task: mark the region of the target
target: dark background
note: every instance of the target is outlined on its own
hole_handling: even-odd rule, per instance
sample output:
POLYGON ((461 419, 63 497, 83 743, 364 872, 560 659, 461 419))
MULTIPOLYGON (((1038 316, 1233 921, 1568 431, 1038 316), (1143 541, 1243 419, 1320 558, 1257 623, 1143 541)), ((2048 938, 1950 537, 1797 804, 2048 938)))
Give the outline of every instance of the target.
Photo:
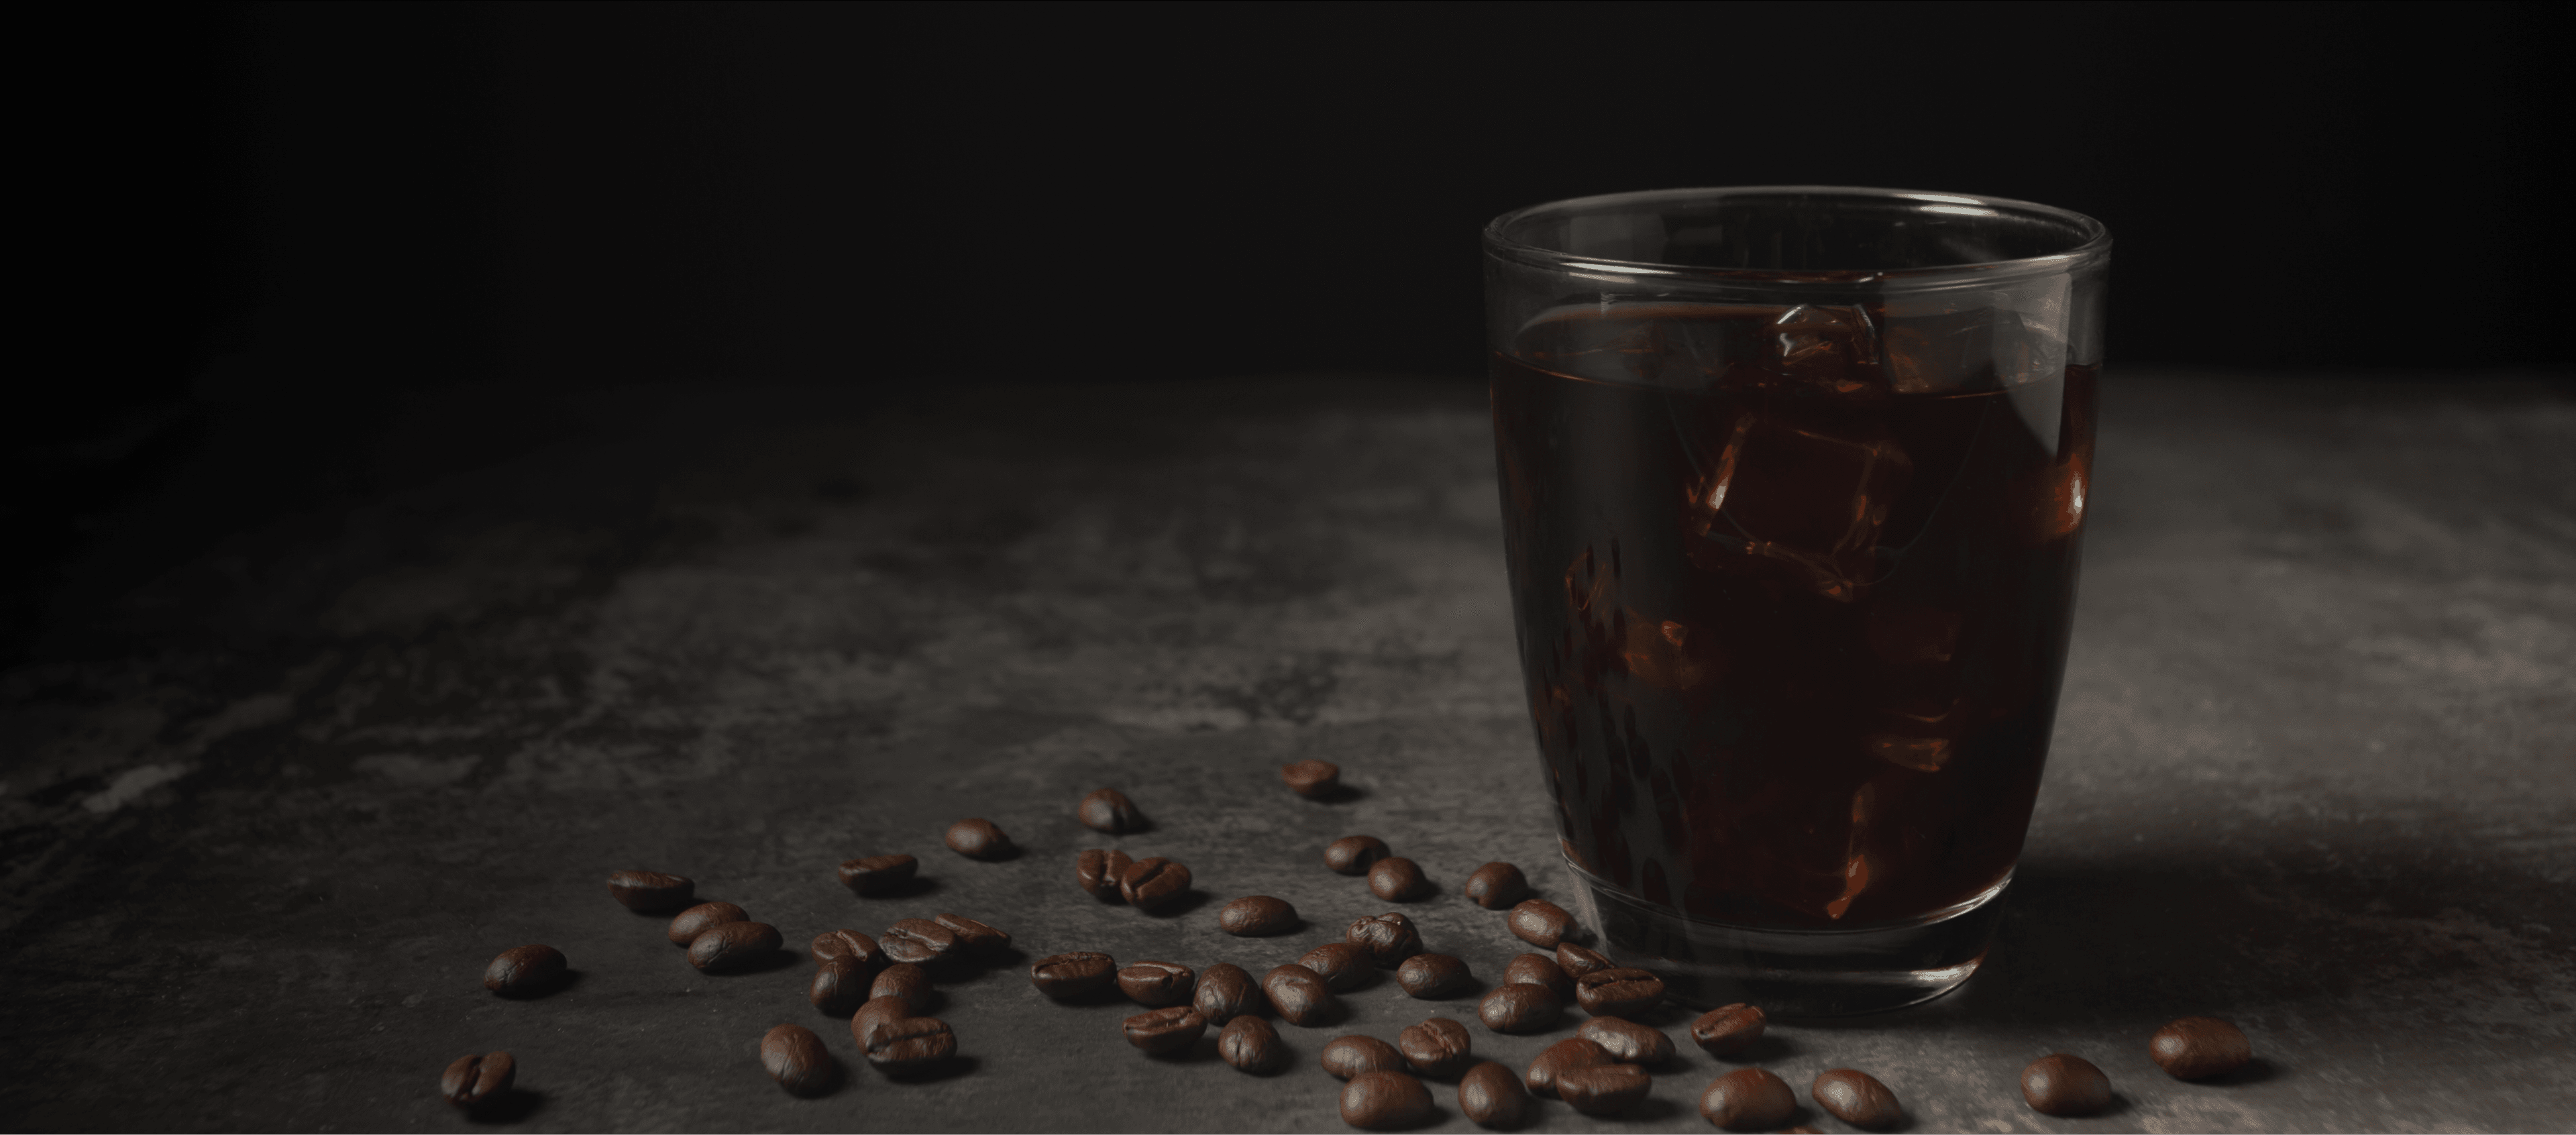
POLYGON ((648 6, 337 4, 59 10, 29 41, 47 76, 23 110, 43 208, 35 335, 70 340, 61 369, 21 374, 8 423, 8 522, 31 552, 10 557, 3 662, 51 649, 97 605, 242 525, 525 443, 563 393, 643 383, 1187 379, 1311 369, 1476 373, 1479 368, 1478 228, 1497 212, 1551 198, 1646 187, 1800 182, 1898 186, 2029 198, 2098 215, 2116 234, 2111 363, 2374 374, 2564 368, 2545 266, 2566 259, 2564 210, 2543 211, 2568 162, 2546 108, 2567 101, 2538 5, 1748 5, 648 6), (491 413, 451 429, 452 450, 395 469, 374 447, 422 391, 484 387, 491 413))

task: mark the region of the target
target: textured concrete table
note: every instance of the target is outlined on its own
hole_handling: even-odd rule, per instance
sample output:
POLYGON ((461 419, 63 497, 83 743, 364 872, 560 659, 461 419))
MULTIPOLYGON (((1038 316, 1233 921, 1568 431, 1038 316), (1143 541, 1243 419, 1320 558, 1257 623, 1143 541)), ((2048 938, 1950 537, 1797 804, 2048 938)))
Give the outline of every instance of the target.
MULTIPOLYGON (((611 869, 677 870, 802 942, 817 931, 953 910, 1004 926, 1026 958, 1069 949, 1262 970, 1387 907, 1317 861, 1328 839, 1369 831, 1423 862, 1443 893, 1409 908, 1430 943, 1493 979, 1521 945, 1454 890, 1475 864, 1512 859, 1561 887, 1513 661, 1482 389, 1473 384, 1341 379, 1132 389, 627 393, 530 412, 470 391, 421 401, 372 451, 392 488, 246 530, 126 600, 101 647, 43 657, 5 674, 8 1013, 0 1117, 21 1128, 441 1129, 471 1126, 432 1093, 440 1067, 464 1052, 514 1051, 527 1094, 511 1121, 548 1129, 1338 1129, 1336 1084, 1312 1063, 1328 1032, 1288 1028, 1296 1069, 1253 1079, 1212 1059, 1150 1060, 1120 1042, 1118 1004, 1052 1005, 1007 965, 945 990, 967 1068, 931 1082, 893 1083, 861 1067, 829 1098, 789 1099, 761 1074, 755 1042, 775 1022, 810 1023, 848 1060, 849 1033, 805 1004, 806 964, 712 978, 602 892, 611 869), (1071 885, 1074 853, 1109 844, 1189 862, 1204 897, 1166 918, 1084 900, 1071 885), (491 954, 530 941, 563 948, 579 979, 549 998, 504 1002, 478 986, 491 954), (906 898, 858 900, 833 882, 836 861, 894 849, 922 855, 931 886, 906 898), (1215 929, 1216 903, 1249 892, 1292 900, 1308 925, 1281 940, 1232 940, 1215 929), (1075 825, 1075 798, 1103 784, 1126 789, 1156 826, 1114 842, 1075 825), (949 820, 996 819, 1028 849, 1007 863, 967 862, 938 845, 949 820), (1357 797, 1321 805, 1282 792, 1274 769, 1303 756, 1343 763, 1357 797), (468 444, 506 420, 513 445, 468 444)), ((2576 399, 2566 385, 2243 381, 2116 372, 2109 379, 2081 610, 2052 764, 1995 960, 1962 992, 1895 1015, 1780 1027, 1756 1056, 1800 1087, 1825 1067, 1862 1067, 1894 1087, 1920 1130, 2565 1129, 2576 1112, 2576 399), (2230 1083, 2179 1084, 2148 1063, 2147 1033, 2191 1012, 2234 1018, 2262 1058, 2230 1083), (2100 1063, 2119 1094, 2106 1117, 2051 1121, 2019 1101, 2017 1070, 2060 1049, 2100 1063)), ((1704 1130, 1693 1101, 1721 1065, 1690 1048, 1633 1118, 1593 1122, 1549 1101, 1537 1129, 1704 1130)), ((1348 1029, 1384 1036, 1431 1013, 1473 1019, 1473 1001, 1412 1002, 1386 981, 1351 996, 1348 1029)), ((1475 1036, 1480 1050, 1517 1067, 1572 1026, 1542 1037, 1475 1036)), ((1442 1085, 1443 1130, 1468 1128, 1442 1085)))

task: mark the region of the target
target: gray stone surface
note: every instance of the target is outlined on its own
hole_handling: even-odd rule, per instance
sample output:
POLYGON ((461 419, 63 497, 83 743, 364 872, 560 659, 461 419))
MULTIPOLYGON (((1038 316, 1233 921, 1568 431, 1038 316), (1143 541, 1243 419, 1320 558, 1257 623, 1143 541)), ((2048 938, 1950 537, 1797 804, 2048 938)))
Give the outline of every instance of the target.
MULTIPOLYGON (((1262 970, 1388 906, 1318 864, 1322 843, 1372 831, 1425 864, 1443 894, 1407 908, 1431 943, 1493 980, 1520 944, 1454 890, 1477 863, 1513 859, 1550 886, 1552 845, 1512 657, 1482 391, 1452 382, 1322 379, 1187 387, 875 392, 634 392, 551 408, 499 450, 451 444, 456 422, 526 413, 469 391, 422 405, 376 448, 396 487, 246 529, 122 603, 103 647, 61 651, 0 675, 9 975, 0 1116, 17 1128, 442 1129, 472 1126, 432 1095, 439 1068, 460 1053, 511 1050, 528 1094, 510 1121, 542 1129, 1337 1130, 1336 1085, 1312 1061, 1326 1038, 1472 1012, 1473 1001, 1412 1002, 1387 981, 1353 995, 1344 1027, 1287 1029, 1296 1069, 1252 1079, 1208 1057, 1155 1061, 1119 1042, 1120 1005, 1046 1003, 1020 971, 1028 957, 1070 949, 1262 970), (1014 932, 1022 958, 945 989, 966 1070, 906 1084, 857 1068, 834 1096, 794 1100, 762 1076, 755 1044, 775 1022, 809 1023, 847 1060, 849 1033, 805 1004, 806 964, 712 978, 603 894, 603 875, 628 866, 683 872, 801 942, 818 931, 956 910, 1014 932), (1204 898, 1165 918, 1084 900, 1070 886, 1073 853, 1109 844, 1189 862, 1204 898), (504 1002, 478 986, 491 954, 530 941, 563 948, 579 980, 548 998, 504 1002), (925 891, 857 900, 832 881, 837 860, 896 849, 924 857, 925 891), (1308 921, 1281 940, 1225 938, 1215 906, 1247 892, 1288 898, 1308 921), (1103 784, 1125 788, 1156 826, 1114 841, 1075 825, 1076 797, 1103 784), (1028 849, 1011 862, 968 862, 938 845, 949 820, 989 816, 1028 849), (1322 805, 1283 792, 1275 766, 1310 755, 1343 763, 1358 797, 1322 805)), ((1783 1026, 1756 1056, 1799 1086, 1829 1066, 1869 1069, 1900 1094, 1918 1130, 2498 1130, 2566 1128, 2576 1112, 2576 399, 2564 383, 2270 381, 2115 372, 2109 379, 2079 621, 2051 768, 1995 960, 1962 992, 1900 1014, 1783 1026), (2262 1062, 2226 1084, 2170 1081, 2144 1054, 2155 1025, 2191 1012, 2230 1016, 2251 1035, 2262 1062), (2060 1049, 2100 1063, 2120 1096, 2107 1117, 2053 1121, 2018 1100, 2019 1067, 2060 1049)), ((1687 1047, 1638 1116, 1608 1123, 1546 1103, 1537 1129, 1701 1130, 1696 1093, 1723 1066, 1687 1047)), ((1479 1050, 1517 1066, 1572 1026, 1542 1037, 1475 1036, 1479 1050)), ((1469 1129, 1443 1084, 1441 1130, 1469 1129)))

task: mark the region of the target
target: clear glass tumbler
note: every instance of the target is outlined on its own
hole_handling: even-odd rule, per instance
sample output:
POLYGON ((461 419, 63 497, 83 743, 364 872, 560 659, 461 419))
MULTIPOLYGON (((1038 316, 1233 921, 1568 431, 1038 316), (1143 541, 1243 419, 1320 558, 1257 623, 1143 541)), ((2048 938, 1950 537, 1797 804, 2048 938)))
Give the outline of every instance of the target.
POLYGON ((2099 221, 2039 204, 1955 194, 1815 186, 1638 192, 1545 204, 1499 217, 1485 231, 1491 394, 1516 629, 1531 712, 1580 917, 1615 961, 1658 971, 1686 1002, 1749 1001, 1790 1016, 1869 1012, 1927 1000, 1967 980, 1985 957, 2022 844, 2050 739, 2070 627, 2090 474, 2109 238, 2099 221))

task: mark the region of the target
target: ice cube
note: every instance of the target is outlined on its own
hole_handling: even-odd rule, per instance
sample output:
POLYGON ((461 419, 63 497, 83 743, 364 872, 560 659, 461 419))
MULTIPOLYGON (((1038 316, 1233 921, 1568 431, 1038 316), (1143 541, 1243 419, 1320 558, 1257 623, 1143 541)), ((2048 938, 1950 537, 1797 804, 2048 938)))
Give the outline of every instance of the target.
POLYGON ((1722 669, 1709 635, 1694 635, 1687 625, 1673 620, 1651 620, 1632 610, 1627 610, 1622 658, 1630 675, 1644 683, 1673 691, 1687 691, 1714 679, 1722 669))
MULTIPOLYGON (((1885 327, 1880 340, 1889 383, 1899 394, 1929 394, 2019 388, 2061 380, 2066 356, 2066 342, 2046 327, 2028 322, 2020 311, 1987 307, 1923 310, 1892 304, 1884 314, 1885 327)), ((2016 397, 2015 407, 2052 454, 2056 448, 2058 392, 2033 392, 2028 399, 2016 397)))
POLYGON ((1693 562, 1708 570, 1745 570, 1777 564, 1818 594, 1842 601, 1854 600, 1875 569, 1877 538, 1893 502, 1911 474, 1911 464, 1899 446, 1884 438, 1839 435, 1823 428, 1790 423, 1757 411, 1744 411, 1732 422, 1709 468, 1692 490, 1693 562))
POLYGON ((1852 395, 1880 389, 1875 328, 1861 308, 1803 305, 1786 310, 1772 321, 1771 332, 1782 376, 1837 394, 1852 395))
POLYGON ((1895 765, 1923 772, 1938 772, 1950 761, 1952 741, 1942 737, 1918 737, 1889 733, 1869 735, 1865 743, 1872 755, 1895 765))

